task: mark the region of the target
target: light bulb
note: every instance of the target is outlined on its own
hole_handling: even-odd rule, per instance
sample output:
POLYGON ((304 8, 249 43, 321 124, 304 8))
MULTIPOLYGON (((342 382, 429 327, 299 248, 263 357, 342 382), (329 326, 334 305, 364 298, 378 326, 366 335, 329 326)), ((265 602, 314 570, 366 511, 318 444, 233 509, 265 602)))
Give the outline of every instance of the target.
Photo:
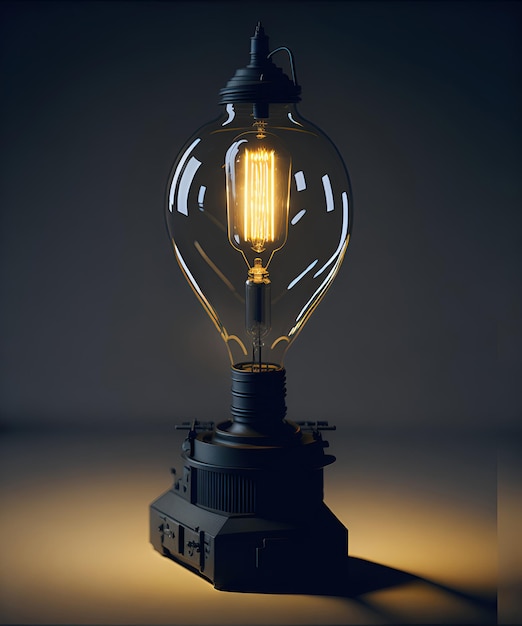
POLYGON ((225 342, 232 366, 246 362, 284 366, 284 356, 327 291, 339 270, 349 242, 352 219, 350 182, 343 162, 335 146, 323 132, 300 116, 296 108, 298 89, 290 80, 278 101, 257 107, 243 100, 239 89, 230 87, 222 90, 223 113, 219 118, 197 131, 188 141, 175 162, 168 186, 167 223, 176 256, 185 276, 225 342), (255 308, 260 313, 259 328, 254 332, 250 314, 255 308), (257 287, 249 291, 247 281, 267 287, 257 287))

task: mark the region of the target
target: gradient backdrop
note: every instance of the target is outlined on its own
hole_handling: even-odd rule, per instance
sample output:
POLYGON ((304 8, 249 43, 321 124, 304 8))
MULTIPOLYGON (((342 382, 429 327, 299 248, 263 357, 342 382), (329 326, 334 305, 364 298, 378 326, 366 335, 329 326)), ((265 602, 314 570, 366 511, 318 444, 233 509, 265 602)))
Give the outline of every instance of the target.
MULTIPOLYGON (((353 183, 355 218, 352 242, 336 283, 286 357, 289 416, 294 419, 329 419, 337 424, 340 438, 334 452, 341 458, 349 437, 411 433, 435 456, 441 441, 453 446, 461 442, 476 453, 470 468, 480 468, 481 450, 475 439, 519 441, 522 400, 521 81, 521 4, 503 2, 20 2, 0 4, 1 96, 0 243, 0 416, 4 434, 35 429, 64 433, 72 426, 146 430, 170 436, 173 424, 186 418, 217 419, 227 416, 229 377, 226 349, 178 269, 164 226, 163 205, 167 178, 176 153, 195 128, 218 115, 217 94, 236 68, 245 64, 256 21, 262 19, 273 48, 285 44, 293 50, 303 94, 300 112, 331 135, 346 161, 353 183)), ((510 447, 510 477, 521 467, 510 447)), ((486 463, 495 478, 494 454, 486 463)))
POLYGON ((376 428, 452 426, 467 429, 511 428, 521 412, 521 270, 522 266, 520 186, 520 7, 517 3, 171 2, 2 3, 1 333, 1 412, 4 422, 151 421, 193 416, 212 418, 228 404, 228 363, 224 347, 178 270, 164 227, 163 204, 167 175, 179 148, 197 127, 218 114, 217 93, 236 68, 248 60, 249 38, 258 19, 263 19, 273 47, 286 44, 294 50, 303 91, 302 113, 334 138, 351 172, 356 213, 352 243, 337 282, 287 357, 289 403, 292 415, 304 418, 342 414, 348 424, 376 428))

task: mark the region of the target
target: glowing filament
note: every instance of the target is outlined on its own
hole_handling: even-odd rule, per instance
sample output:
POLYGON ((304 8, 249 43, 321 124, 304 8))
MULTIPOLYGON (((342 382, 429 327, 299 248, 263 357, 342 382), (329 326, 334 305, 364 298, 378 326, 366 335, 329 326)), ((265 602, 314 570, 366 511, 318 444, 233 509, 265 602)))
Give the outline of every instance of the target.
POLYGON ((269 150, 262 148, 253 151, 245 149, 244 182, 244 210, 243 221, 244 229, 243 238, 249 242, 253 250, 259 253, 264 251, 267 243, 275 241, 279 235, 276 231, 276 209, 275 184, 276 155, 274 150, 269 150))
POLYGON ((268 134, 261 136, 245 133, 232 143, 225 155, 225 167, 227 202, 228 240, 232 246, 242 253, 247 264, 251 268, 255 258, 261 257, 265 269, 270 262, 271 255, 285 244, 287 238, 291 172, 292 163, 289 153, 277 138, 268 134))

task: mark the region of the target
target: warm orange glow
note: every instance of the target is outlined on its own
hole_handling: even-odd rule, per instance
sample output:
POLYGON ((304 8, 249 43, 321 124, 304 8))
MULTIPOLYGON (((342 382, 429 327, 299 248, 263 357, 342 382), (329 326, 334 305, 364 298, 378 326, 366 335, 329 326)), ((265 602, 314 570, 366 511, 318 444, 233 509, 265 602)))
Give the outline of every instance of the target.
POLYGON ((227 203, 228 237, 232 246, 242 253, 247 264, 251 269, 254 259, 252 252, 262 257, 263 267, 267 267, 274 253, 285 245, 288 232, 288 220, 292 163, 290 155, 278 138, 268 133, 260 132, 256 134, 249 133, 239 136, 226 153, 225 164, 227 203))
MULTIPOLYGON (((173 451, 180 448, 185 432, 175 430, 171 438, 159 433, 78 435, 4 436, 0 441, 2 464, 0 534, 2 562, 0 569, 0 622, 14 624, 183 624, 216 626, 254 624, 365 624, 386 623, 491 624, 497 616, 460 593, 490 597, 496 589, 496 534, 495 483, 485 486, 485 480, 498 465, 486 462, 488 446, 467 456, 462 446, 446 447, 444 456, 427 441, 416 455, 410 446, 358 439, 350 455, 340 454, 337 463, 328 468, 325 497, 329 507, 350 530, 349 554, 392 567, 438 583, 418 582, 372 590, 360 598, 304 595, 231 593, 216 591, 209 583, 155 552, 149 542, 148 505, 162 488, 169 489, 172 479, 164 469, 170 461, 180 468, 173 451)), ((346 451, 351 440, 338 435, 334 444, 337 452, 346 451)), ((518 580, 514 571, 505 582, 510 584, 518 580)))
POLYGON ((256 150, 245 150, 245 154, 243 174, 244 183, 243 212, 243 239, 251 244, 252 249, 259 253, 264 251, 267 243, 275 241, 279 235, 276 231, 276 225, 280 220, 276 218, 277 205, 275 199, 276 180, 275 175, 276 154, 274 150, 268 150, 263 147, 256 150))

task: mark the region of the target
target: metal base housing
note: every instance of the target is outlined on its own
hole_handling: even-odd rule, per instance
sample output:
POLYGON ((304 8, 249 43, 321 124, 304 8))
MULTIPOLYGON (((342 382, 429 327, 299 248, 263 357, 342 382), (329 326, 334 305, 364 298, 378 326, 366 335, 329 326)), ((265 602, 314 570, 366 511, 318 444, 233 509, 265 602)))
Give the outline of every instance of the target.
POLYGON ((320 572, 331 574, 343 565, 347 552, 347 530, 324 504, 314 515, 299 522, 286 522, 253 517, 237 517, 222 515, 201 509, 185 501, 173 489, 160 496, 150 507, 151 542, 156 550, 210 581, 217 589, 229 591, 258 592, 297 592, 307 588, 320 572))
POLYGON ((171 489, 154 501, 150 508, 150 540, 156 550, 207 579, 220 590, 282 593, 309 590, 311 582, 335 575, 347 563, 348 531, 323 502, 323 468, 336 458, 323 452, 328 443, 321 438, 321 429, 329 428, 326 423, 300 424, 284 419, 285 372, 277 366, 256 372, 250 364, 235 366, 232 375, 232 419, 211 427, 193 423, 182 447, 183 470, 171 489))

